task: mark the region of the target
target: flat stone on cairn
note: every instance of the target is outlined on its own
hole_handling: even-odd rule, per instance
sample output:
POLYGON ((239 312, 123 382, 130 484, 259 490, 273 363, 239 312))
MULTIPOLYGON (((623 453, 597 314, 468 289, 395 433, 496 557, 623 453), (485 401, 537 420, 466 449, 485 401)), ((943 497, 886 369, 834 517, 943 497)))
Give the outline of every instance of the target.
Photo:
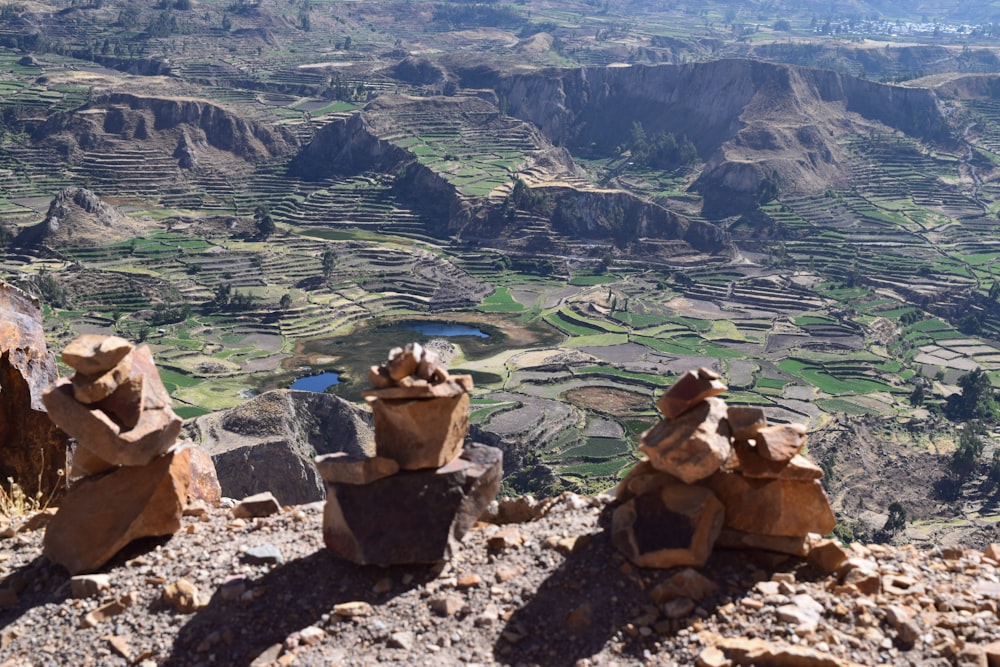
POLYGON ((412 342, 404 348, 390 350, 388 361, 381 366, 373 366, 369 377, 375 389, 362 393, 373 409, 377 456, 394 459, 404 471, 439 467, 457 457, 468 429, 469 392, 473 389, 471 376, 451 376, 438 364, 437 353, 412 342))
POLYGON ((77 371, 71 378, 61 378, 41 397, 53 422, 78 442, 70 462, 71 488, 47 528, 43 544, 45 556, 75 574, 96 570, 130 542, 138 538, 174 534, 179 528, 182 513, 191 495, 204 502, 218 502, 220 494, 212 460, 191 445, 176 445, 182 421, 170 408, 170 398, 159 377, 148 346, 136 348, 121 338, 90 335, 78 338, 67 346, 62 359, 77 371))
POLYGON ((685 373, 657 403, 665 418, 642 434, 640 446, 646 456, 625 476, 618 488, 612 522, 612 542, 637 566, 664 568, 704 564, 716 544, 732 548, 761 549, 806 556, 821 534, 830 532, 836 522, 821 484, 822 470, 799 453, 805 442, 805 427, 797 424, 768 425, 762 409, 742 406, 729 407, 718 395, 727 389, 715 373, 705 368, 685 373))
POLYGON ((488 507, 499 490, 502 472, 502 451, 477 443, 462 449, 468 427, 468 405, 472 382, 470 376, 451 376, 438 363, 437 354, 415 343, 390 351, 388 362, 371 368, 370 379, 375 388, 362 393, 374 412, 376 456, 355 456, 341 453, 319 456, 315 463, 328 488, 324 517, 324 540, 330 552, 354 563, 383 565, 439 562, 450 559, 462 537, 488 507))

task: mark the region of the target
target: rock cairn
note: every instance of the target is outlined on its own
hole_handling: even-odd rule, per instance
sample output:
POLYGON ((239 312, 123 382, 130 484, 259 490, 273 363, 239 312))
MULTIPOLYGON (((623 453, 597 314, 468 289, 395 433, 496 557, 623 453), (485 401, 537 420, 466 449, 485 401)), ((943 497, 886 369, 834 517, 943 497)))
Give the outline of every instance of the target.
POLYGON ((620 483, 612 520, 613 544, 639 567, 704 566, 714 546, 762 549, 803 556, 825 545, 819 536, 831 532, 836 522, 821 483, 822 470, 799 453, 805 442, 805 428, 797 424, 768 424, 761 408, 729 406, 717 396, 728 389, 714 372, 703 368, 685 373, 657 402, 664 419, 642 434, 640 447, 645 455, 620 483))
POLYGON ((498 493, 502 474, 502 451, 475 442, 462 448, 468 428, 469 393, 473 384, 470 376, 450 376, 438 362, 437 354, 414 343, 390 351, 387 363, 372 367, 370 378, 374 389, 362 393, 374 412, 375 457, 336 452, 315 459, 328 490, 324 516, 324 540, 331 553, 359 564, 433 563, 450 559, 460 540, 498 493))
POLYGON ((44 393, 43 400, 52 421, 77 441, 70 462, 71 489, 45 531, 44 554, 73 574, 92 571, 102 566, 124 546, 137 538, 172 534, 178 530, 194 474, 195 488, 212 489, 215 476, 210 459, 194 447, 175 445, 183 421, 171 410, 170 397, 160 379, 147 345, 137 348, 122 338, 86 334, 68 344, 62 355, 63 361, 77 371, 69 378, 61 378, 44 393))

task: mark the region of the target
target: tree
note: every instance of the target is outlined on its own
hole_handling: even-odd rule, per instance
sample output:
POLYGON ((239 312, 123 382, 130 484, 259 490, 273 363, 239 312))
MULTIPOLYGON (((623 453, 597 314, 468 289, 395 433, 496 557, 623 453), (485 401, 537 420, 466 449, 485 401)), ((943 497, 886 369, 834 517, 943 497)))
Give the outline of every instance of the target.
POLYGON ((899 502, 895 501, 888 506, 888 517, 882 529, 883 532, 889 535, 893 535, 904 528, 907 520, 907 514, 903 505, 899 502))
POLYGON ((322 258, 322 270, 324 278, 328 279, 332 274, 335 268, 336 260, 337 259, 335 251, 331 248, 327 248, 324 252, 322 258))
POLYGON ((232 296, 232 287, 227 283, 221 283, 216 286, 213 300, 213 304, 216 309, 225 309, 230 303, 232 296))
POLYGON ((917 407, 921 406, 925 399, 925 389, 923 383, 918 383, 914 388, 910 395, 909 400, 912 406, 917 407))
POLYGON ((254 218, 257 228, 258 236, 263 239, 266 239, 276 231, 276 226, 273 219, 267 204, 258 204, 254 212, 254 218))
POLYGON ((949 395, 945 408, 945 416, 955 421, 963 421, 975 419, 982 420, 992 423, 996 422, 1000 413, 989 377, 983 369, 979 368, 958 378, 957 383, 962 393, 949 395))
POLYGON ((279 302, 279 306, 282 311, 287 311, 291 307, 293 299, 290 293, 285 293, 281 298, 279 302))
POLYGON ((959 434, 959 441, 950 463, 950 468, 958 485, 960 485, 969 479, 975 471, 981 458, 985 445, 985 428, 977 422, 971 421, 965 424, 959 434))

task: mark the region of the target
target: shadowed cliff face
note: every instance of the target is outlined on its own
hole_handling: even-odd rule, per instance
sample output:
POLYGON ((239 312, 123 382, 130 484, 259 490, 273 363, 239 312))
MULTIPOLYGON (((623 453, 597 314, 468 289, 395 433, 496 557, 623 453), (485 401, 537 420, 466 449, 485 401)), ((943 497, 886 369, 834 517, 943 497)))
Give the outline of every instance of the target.
POLYGON ((706 209, 718 208, 719 199, 733 199, 738 206, 750 203, 762 179, 776 173, 785 191, 817 191, 847 182, 846 162, 836 142, 840 136, 889 127, 926 140, 948 140, 948 126, 933 91, 879 84, 832 72, 745 60, 724 60, 709 63, 556 70, 504 77, 496 87, 511 114, 535 124, 554 143, 576 150, 589 148, 608 155, 620 144, 626 143, 633 123, 641 122, 648 135, 663 131, 692 139, 707 167, 695 187, 706 196, 706 209))
POLYGON ((167 155, 173 155, 179 146, 190 144, 225 152, 244 160, 255 161, 286 154, 292 150, 297 143, 293 136, 280 128, 272 128, 244 119, 232 112, 206 100, 159 97, 146 97, 124 93, 114 93, 99 98, 77 110, 53 115, 34 132, 33 141, 37 143, 54 140, 73 144, 85 150, 111 150, 121 141, 135 141, 156 146, 167 155))
POLYGON ((66 436, 52 424, 41 403, 41 394, 57 377, 56 363, 46 347, 42 325, 42 314, 39 302, 13 286, 0 282, 0 479, 11 478, 33 499, 39 491, 46 498, 60 483, 59 474, 65 463, 66 436))

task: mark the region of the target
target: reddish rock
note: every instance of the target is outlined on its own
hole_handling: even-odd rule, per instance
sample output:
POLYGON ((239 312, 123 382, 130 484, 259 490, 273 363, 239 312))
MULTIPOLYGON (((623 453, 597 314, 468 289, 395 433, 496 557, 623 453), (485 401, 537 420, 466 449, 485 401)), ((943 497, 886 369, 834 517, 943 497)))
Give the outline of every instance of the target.
POLYGON ((730 425, 733 437, 739 440, 746 440, 754 438, 757 433, 767 425, 766 416, 762 408, 749 406, 728 406, 727 419, 730 425))
POLYGON ((135 466, 145 465, 166 451, 176 440, 183 422, 170 408, 170 398, 159 377, 148 346, 141 346, 132 352, 131 375, 127 387, 121 389, 134 397, 138 385, 142 401, 138 414, 126 412, 127 408, 113 394, 110 398, 114 406, 107 411, 102 408, 102 403, 87 406, 75 401, 71 380, 62 379, 44 393, 43 399, 53 421, 97 457, 116 465, 135 466))
POLYGON ((243 518, 266 517, 280 512, 281 507, 274 495, 269 492, 263 492, 243 499, 233 509, 233 515, 237 518, 243 518))
POLYGON ((821 479, 823 475, 823 470, 803 456, 798 454, 788 461, 776 461, 765 458, 758 453, 758 448, 742 440, 736 440, 733 444, 739 463, 739 469, 742 475, 748 478, 811 480, 821 479))
MULTIPOLYGON (((456 458, 461 450, 468 428, 469 395, 463 391, 454 396, 424 399, 392 399, 382 398, 372 399, 373 392, 366 392, 366 397, 370 402, 373 410, 376 451, 378 456, 395 460, 403 470, 413 470, 437 468, 456 458)), ((395 390, 391 388, 377 391, 381 394, 395 390)))
POLYGON ((73 385, 75 400, 87 405, 100 401, 108 397, 118 389, 119 385, 130 376, 132 361, 131 356, 127 355, 112 368, 99 375, 85 375, 79 372, 73 374, 71 381, 73 385))
POLYGON ((88 376, 94 376, 101 375, 112 369, 132 351, 134 347, 129 341, 119 337, 94 334, 87 334, 78 337, 67 345, 62 354, 62 361, 77 371, 88 376))
POLYGON ((628 559, 638 566, 664 568, 683 566, 701 566, 707 561, 723 523, 723 506, 712 492, 703 487, 693 486, 669 485, 640 494, 616 508, 612 516, 612 542, 628 559))
POLYGON ((718 585, 697 571, 689 568, 685 568, 654 587, 650 592, 650 597, 656 604, 661 604, 671 599, 685 597, 695 601, 699 601, 715 593, 718 589, 718 585))
POLYGON ((449 559, 463 536, 484 512, 498 492, 502 473, 502 452, 495 448, 473 443, 457 458, 439 469, 407 471, 363 485, 338 483, 328 485, 327 501, 324 514, 324 539, 328 549, 337 556, 361 564, 379 564, 432 563, 449 559))
POLYGON ((623 502, 648 491, 670 484, 682 484, 682 482, 674 476, 656 469, 647 457, 642 457, 620 482, 615 492, 616 501, 623 502))
POLYGON ((320 456, 315 459, 316 466, 322 478, 328 483, 367 484, 394 474, 401 468, 395 460, 381 457, 369 457, 342 452, 337 452, 320 456))
POLYGON ((45 556, 64 567, 72 574, 92 571, 100 567, 131 541, 143 537, 170 535, 178 530, 190 480, 190 449, 168 453, 155 459, 149 465, 123 467, 102 475, 81 480, 70 490, 59 510, 48 525, 43 543, 45 556))
POLYGON ((706 398, 718 395, 726 391, 727 387, 720 379, 718 374, 706 368, 700 368, 696 371, 688 371, 681 375, 673 385, 660 398, 657 405, 665 419, 672 419, 677 417, 706 398))
POLYGON ((833 530, 835 519, 824 490, 819 482, 781 479, 751 479, 736 473, 719 472, 709 479, 708 484, 725 506, 725 524, 727 528, 758 535, 800 537, 811 533, 826 534, 833 530))
POLYGON ((826 539, 819 542, 813 545, 808 555, 808 560, 822 571, 829 574, 836 572, 847 562, 850 557, 850 551, 835 541, 826 539))
POLYGON ((221 487, 216 472, 215 466, 210 456, 201 448, 188 441, 182 444, 177 448, 187 451, 189 455, 190 477, 190 484, 188 490, 187 505, 198 500, 208 506, 218 506, 222 497, 221 487))
POLYGON ((809 536, 779 536, 754 534, 728 528, 723 528, 716 542, 717 547, 736 549, 749 549, 770 551, 798 556, 806 556, 810 550, 811 540, 809 536))
POLYGON ((780 424, 766 427, 758 431, 755 437, 757 454, 766 459, 780 462, 789 461, 800 452, 805 442, 806 430, 804 425, 798 424, 780 424))
POLYGON ((675 419, 665 419, 642 434, 640 448, 648 456, 653 467, 677 477, 689 484, 708 477, 718 470, 732 454, 729 425, 725 419, 727 410, 725 402, 716 398, 707 398, 675 419))
POLYGON ((44 391, 57 377, 56 359, 47 351, 42 324, 43 319, 39 302, 19 289, 0 281, 0 453, 0 481, 10 478, 20 486, 28 497, 59 498, 65 487, 63 475, 68 440, 65 434, 53 424, 46 413, 41 398, 44 391))

